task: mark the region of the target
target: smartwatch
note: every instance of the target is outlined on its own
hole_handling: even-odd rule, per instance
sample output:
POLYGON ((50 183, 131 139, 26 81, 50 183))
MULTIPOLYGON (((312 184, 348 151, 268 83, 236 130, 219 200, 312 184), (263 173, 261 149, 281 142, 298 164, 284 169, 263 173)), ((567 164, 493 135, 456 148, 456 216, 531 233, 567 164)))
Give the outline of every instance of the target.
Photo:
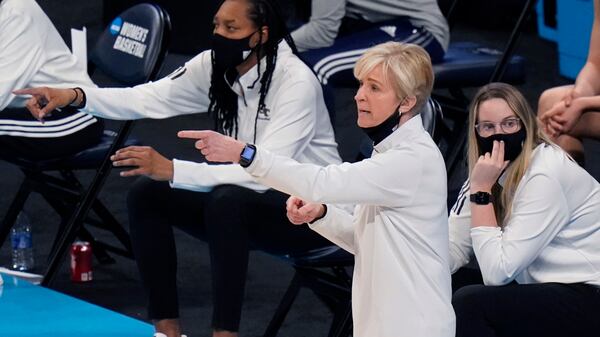
POLYGON ((252 162, 253 161, 256 154, 256 149, 255 145, 247 143, 241 152, 240 157, 239 164, 243 167, 245 168, 249 166, 252 162))
POLYGON ((470 201, 478 205, 486 205, 490 203, 494 202, 494 196, 487 192, 479 191, 472 194, 470 194, 470 201))

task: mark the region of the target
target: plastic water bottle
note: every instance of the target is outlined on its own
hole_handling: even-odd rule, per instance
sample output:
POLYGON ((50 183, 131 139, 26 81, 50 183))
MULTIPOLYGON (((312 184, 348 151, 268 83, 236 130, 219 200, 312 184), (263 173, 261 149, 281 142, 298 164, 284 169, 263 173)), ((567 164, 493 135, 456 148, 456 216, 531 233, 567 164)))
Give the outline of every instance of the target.
POLYGON ((32 242, 32 233, 29 218, 23 211, 17 217, 16 222, 11 231, 12 255, 12 268, 16 270, 24 271, 32 269, 34 266, 34 260, 32 242))

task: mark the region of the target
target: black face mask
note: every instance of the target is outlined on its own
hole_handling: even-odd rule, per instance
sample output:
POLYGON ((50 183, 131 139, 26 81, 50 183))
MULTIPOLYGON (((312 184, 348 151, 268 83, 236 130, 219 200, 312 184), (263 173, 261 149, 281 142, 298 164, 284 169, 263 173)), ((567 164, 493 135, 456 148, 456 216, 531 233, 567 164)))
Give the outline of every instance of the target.
POLYGON ((493 145, 494 141, 504 141, 504 160, 512 161, 517 158, 522 151, 523 143, 526 137, 526 131, 523 126, 519 131, 511 134, 495 134, 488 137, 482 137, 475 133, 479 149, 479 155, 483 155, 486 153, 492 153, 493 145))
POLYGON ((244 38, 240 39, 230 39, 217 34, 213 34, 212 41, 212 48, 215 65, 220 69, 226 70, 234 67, 242 63, 245 59, 244 54, 245 52, 249 54, 252 50, 249 46, 251 36, 257 32, 254 32, 244 38))
POLYGON ((395 131, 399 124, 401 115, 398 111, 401 105, 398 105, 392 114, 384 121, 378 125, 373 127, 361 128, 376 145, 388 136, 394 131, 395 131))

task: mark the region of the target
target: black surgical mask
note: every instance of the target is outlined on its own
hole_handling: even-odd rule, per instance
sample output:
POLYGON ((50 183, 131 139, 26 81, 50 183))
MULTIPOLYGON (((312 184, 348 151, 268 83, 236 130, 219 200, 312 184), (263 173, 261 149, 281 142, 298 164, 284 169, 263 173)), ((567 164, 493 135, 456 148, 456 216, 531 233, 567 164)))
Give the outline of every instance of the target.
POLYGON ((512 161, 517 158, 522 151, 523 146, 526 136, 526 131, 524 127, 521 127, 521 129, 515 133, 509 134, 498 133, 485 138, 480 136, 479 134, 475 133, 479 149, 479 155, 483 155, 486 153, 492 153, 493 145, 494 141, 504 141, 504 160, 512 161))
POLYGON ((243 62, 245 58, 252 50, 249 45, 250 39, 255 32, 254 32, 244 38, 240 39, 230 39, 218 34, 213 34, 212 41, 212 47, 214 60, 216 67, 225 70, 235 67, 243 62))
POLYGON ((400 120, 401 113, 398 111, 401 105, 398 105, 392 114, 385 120, 377 126, 371 127, 361 128, 368 136, 374 143, 376 145, 396 130, 399 124, 400 120))

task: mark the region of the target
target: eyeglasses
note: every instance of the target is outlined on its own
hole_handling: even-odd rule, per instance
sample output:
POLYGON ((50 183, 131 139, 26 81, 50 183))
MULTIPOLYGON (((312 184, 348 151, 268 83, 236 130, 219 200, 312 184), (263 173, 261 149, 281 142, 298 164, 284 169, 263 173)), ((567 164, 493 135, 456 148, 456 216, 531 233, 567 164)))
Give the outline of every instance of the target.
POLYGON ((505 133, 509 134, 516 132, 520 129, 521 125, 521 120, 517 117, 510 117, 505 119, 498 123, 488 122, 483 122, 475 124, 475 128, 480 137, 487 137, 497 133, 496 130, 496 126, 499 125, 501 130, 505 133))

